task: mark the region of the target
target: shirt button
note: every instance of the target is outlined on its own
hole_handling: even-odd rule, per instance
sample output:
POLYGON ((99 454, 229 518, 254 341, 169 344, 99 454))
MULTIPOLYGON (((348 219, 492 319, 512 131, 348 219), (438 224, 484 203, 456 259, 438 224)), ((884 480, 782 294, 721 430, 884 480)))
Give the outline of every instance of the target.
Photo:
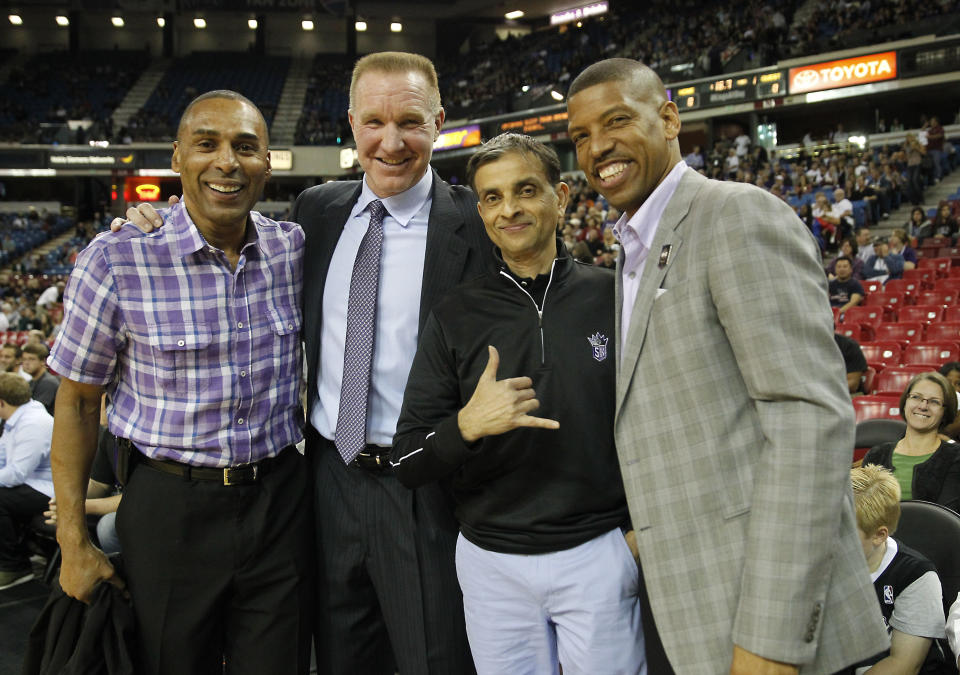
POLYGON ((291 324, 287 324, 288 331, 289 330, 293 330, 294 327, 292 323, 291 324))
POLYGON ((241 329, 243 328, 243 322, 238 322, 237 327, 241 329))
POLYGON ((177 345, 181 347, 185 346, 185 341, 183 340, 178 340, 177 345))
POLYGON ((237 421, 238 425, 243 425, 244 421, 244 419, 239 417, 237 421))
POLYGON ((242 377, 246 377, 246 372, 245 370, 241 370, 240 372, 240 376, 242 377))
POLYGON ((209 253, 214 254, 216 253, 216 249, 212 247, 211 247, 208 249, 209 253))
POLYGON ((629 276, 630 279, 635 279, 636 275, 636 274, 635 270, 634 272, 630 272, 628 276, 629 276))

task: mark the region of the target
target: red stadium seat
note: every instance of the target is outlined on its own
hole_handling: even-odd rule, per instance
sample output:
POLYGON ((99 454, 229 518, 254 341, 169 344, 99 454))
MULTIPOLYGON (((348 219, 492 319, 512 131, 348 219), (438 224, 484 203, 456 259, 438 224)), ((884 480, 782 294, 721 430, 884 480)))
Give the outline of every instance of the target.
POLYGON ((914 306, 905 306, 898 312, 899 322, 912 322, 933 323, 941 320, 943 316, 943 305, 916 305, 914 306))
POLYGON ((938 257, 945 258, 951 258, 956 256, 960 256, 960 248, 953 246, 941 246, 938 251, 938 257))
POLYGON ((835 332, 850 338, 859 343, 872 341, 875 337, 875 329, 869 324, 842 323, 835 326, 835 332))
POLYGON ((935 280, 934 290, 938 290, 960 292, 960 277, 951 276, 947 278, 935 280))
MULTIPOLYGON (((952 265, 949 274, 948 278, 952 279, 956 278, 960 278, 960 266, 956 265, 952 265)), ((953 262, 955 259, 952 258, 951 261, 953 262)))
POLYGON ((925 332, 925 340, 931 342, 936 342, 940 341, 947 342, 956 342, 960 343, 960 321, 943 321, 928 325, 925 332))
POLYGON ((888 396, 866 395, 852 398, 855 412, 856 422, 860 422, 867 419, 900 419, 899 410, 899 396, 888 396))
POLYGON ((882 324, 875 329, 875 341, 894 341, 902 343, 908 343, 914 341, 921 341, 924 337, 924 324, 919 322, 900 322, 896 323, 882 324))
MULTIPOLYGON (((948 361, 954 361, 960 358, 960 346, 954 342, 933 342, 917 343, 913 342, 905 348, 901 356, 902 365, 927 364, 934 364, 938 367, 948 361)), ((925 339, 930 340, 929 336, 925 339)))
POLYGON ((951 264, 950 258, 934 257, 936 258, 924 258, 918 261, 917 267, 921 269, 933 269, 937 272, 937 277, 948 277, 951 264))
POLYGON ((927 365, 907 365, 896 367, 887 367, 882 372, 878 373, 874 381, 874 389, 873 394, 899 397, 911 379, 919 373, 936 371, 936 369, 927 365))
POLYGON ((843 324, 854 323, 858 324, 865 323, 873 326, 877 326, 884 322, 884 312, 882 307, 854 306, 847 310, 844 314, 842 321, 843 324))
POLYGON ((905 279, 894 279, 887 282, 884 288, 884 292, 889 293, 902 293, 906 295, 912 295, 917 293, 922 289, 923 279, 905 279))
POLYGON ((952 305, 956 303, 958 291, 949 289, 933 290, 922 291, 915 296, 916 300, 916 305, 952 305))
MULTIPOLYGON (((931 269, 917 268, 911 270, 904 270, 902 277, 902 280, 908 280, 917 282, 931 289, 937 276, 935 270, 931 269)), ((888 284, 893 282, 898 280, 890 280, 888 284)))
POLYGON ((884 342, 861 342, 860 346, 865 358, 870 364, 877 363, 885 365, 899 365, 901 357, 902 349, 899 342, 889 341, 884 342))
POLYGON ((892 311, 887 313, 889 319, 894 320, 896 311, 905 304, 905 296, 903 293, 891 292, 878 292, 868 294, 865 299, 863 305, 866 306, 879 306, 887 308, 892 311))
POLYGON ((884 288, 884 284, 882 282, 873 280, 865 280, 860 283, 868 295, 879 292, 883 292, 884 288))

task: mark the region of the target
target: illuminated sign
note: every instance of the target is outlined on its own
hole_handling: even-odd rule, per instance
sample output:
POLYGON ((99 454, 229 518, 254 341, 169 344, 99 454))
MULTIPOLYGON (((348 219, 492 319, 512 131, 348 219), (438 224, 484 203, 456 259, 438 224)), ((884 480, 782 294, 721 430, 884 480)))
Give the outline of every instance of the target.
POLYGON ((104 153, 86 153, 81 151, 74 153, 50 153, 49 158, 49 163, 54 166, 61 167, 68 167, 72 166, 81 167, 120 167, 133 166, 135 157, 134 153, 119 155, 104 153))
POLYGON ((552 114, 542 115, 504 122, 499 125, 499 132, 512 132, 530 134, 539 132, 550 133, 562 131, 566 131, 568 118, 567 111, 552 114))
POLYGON ((695 86, 690 86, 676 89, 676 97, 674 101, 680 111, 697 109, 700 105, 700 99, 695 86))
POLYGON ((293 154, 292 150, 286 149, 270 149, 270 160, 272 170, 283 171, 290 171, 293 167, 293 154))
POLYGON ((475 146, 481 144, 481 133, 479 125, 471 125, 442 131, 433 146, 434 151, 440 151, 458 148, 465 148, 475 146))
POLYGON ((160 191, 160 186, 152 183, 144 183, 135 186, 135 192, 139 201, 156 201, 159 199, 160 191))
POLYGON ((879 81, 894 79, 897 75, 896 51, 885 52, 791 68, 789 72, 789 93, 794 94, 825 90, 879 81))
POLYGON ((352 169, 357 161, 358 155, 356 148, 341 148, 339 155, 339 165, 341 169, 352 169))
POLYGON ((551 25, 556 25, 581 20, 593 16, 606 13, 609 8, 609 3, 604 1, 591 4, 558 12, 551 15, 550 20, 551 25))

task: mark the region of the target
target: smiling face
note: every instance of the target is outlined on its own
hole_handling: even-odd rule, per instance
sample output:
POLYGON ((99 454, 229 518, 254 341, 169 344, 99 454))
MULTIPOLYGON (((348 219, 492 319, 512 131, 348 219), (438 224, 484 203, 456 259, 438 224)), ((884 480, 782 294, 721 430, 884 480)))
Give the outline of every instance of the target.
POLYGON ((679 113, 675 104, 666 100, 661 87, 647 79, 635 74, 627 79, 603 82, 576 92, 568 101, 569 136, 575 144, 578 162, 592 188, 598 191, 616 208, 632 216, 681 158, 677 139, 680 129, 679 113))
POLYGON ((181 120, 171 164, 174 171, 180 174, 186 208, 198 229, 206 230, 244 227, 250 210, 260 197, 270 169, 267 131, 262 117, 256 109, 244 101, 222 98, 210 98, 195 103, 181 120))
POLYGON ((478 209, 489 237, 500 250, 507 265, 519 276, 530 277, 547 272, 556 255, 555 239, 558 223, 565 209, 569 193, 569 187, 563 182, 552 185, 546 176, 544 168, 537 159, 521 152, 508 152, 498 159, 480 166, 475 173, 473 183, 479 198, 478 209))
POLYGON ((937 432, 944 413, 943 389, 935 382, 930 380, 922 379, 915 383, 905 401, 903 411, 905 421, 911 429, 921 432, 937 432), (914 400, 913 396, 919 397, 925 400, 914 400))
POLYGON ((368 185, 378 197, 385 198, 404 192, 415 185, 427 171, 432 154, 432 148, 444 121, 443 109, 436 110, 432 104, 438 97, 420 72, 390 73, 371 69, 361 75, 355 84, 353 106, 348 115, 357 148, 359 162, 364 171, 368 185))

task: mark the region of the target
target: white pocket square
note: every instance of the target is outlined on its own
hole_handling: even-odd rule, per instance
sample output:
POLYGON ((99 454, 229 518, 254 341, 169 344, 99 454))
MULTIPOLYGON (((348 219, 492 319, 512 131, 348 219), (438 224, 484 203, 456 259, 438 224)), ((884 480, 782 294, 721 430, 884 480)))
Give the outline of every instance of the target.
POLYGON ((668 289, 664 288, 657 288, 656 291, 655 299, 659 298, 661 296, 665 293, 666 293, 668 289))

